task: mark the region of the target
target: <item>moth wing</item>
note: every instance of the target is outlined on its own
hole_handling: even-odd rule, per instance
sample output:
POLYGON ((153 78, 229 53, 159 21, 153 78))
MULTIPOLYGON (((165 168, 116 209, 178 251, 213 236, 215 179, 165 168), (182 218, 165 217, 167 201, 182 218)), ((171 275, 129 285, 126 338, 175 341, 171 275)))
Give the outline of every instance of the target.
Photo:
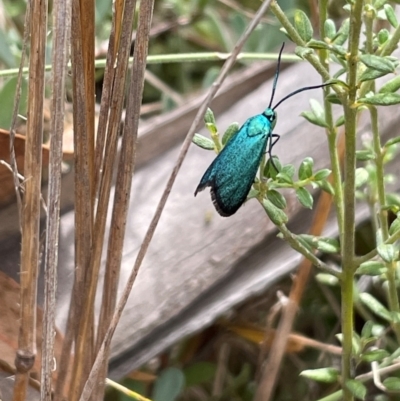
POLYGON ((265 150, 267 141, 271 132, 268 125, 260 124, 259 115, 248 120, 237 133, 226 145, 204 174, 196 190, 195 194, 210 185, 211 189, 211 195, 213 203, 219 214, 226 217, 234 214, 240 207, 244 203, 254 181, 259 165, 262 156, 265 150), (249 135, 250 128, 252 134, 253 135, 249 135))

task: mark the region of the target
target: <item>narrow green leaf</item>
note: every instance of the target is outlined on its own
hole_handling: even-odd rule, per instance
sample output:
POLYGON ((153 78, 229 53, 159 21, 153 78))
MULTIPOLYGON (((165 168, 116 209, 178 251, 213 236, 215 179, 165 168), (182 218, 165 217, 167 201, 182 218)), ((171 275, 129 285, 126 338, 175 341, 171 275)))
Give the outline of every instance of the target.
POLYGON ((350 19, 348 18, 343 21, 341 26, 336 36, 333 40, 332 42, 333 42, 337 45, 342 46, 346 41, 349 35, 350 21, 350 19))
POLYGON ((321 40, 311 39, 307 44, 308 48, 318 49, 322 49, 331 50, 331 46, 327 43, 326 42, 321 40))
POLYGON ((331 173, 331 170, 327 169, 322 169, 318 171, 314 174, 314 178, 316 182, 317 181, 323 180, 328 177, 331 173))
POLYGON ((334 21, 331 19, 326 19, 324 23, 324 28, 326 37, 332 40, 335 37, 336 33, 336 27, 334 21))
POLYGON ((225 145, 226 145, 231 138, 238 132, 240 127, 238 123, 236 122, 234 122, 230 124, 227 129, 223 135, 222 140, 222 144, 225 145))
POLYGON ((368 261, 363 263, 362 263, 357 269, 355 273, 358 275, 366 275, 375 276, 380 275, 386 272, 387 270, 386 266, 381 262, 379 261, 368 261))
POLYGON ((293 179, 294 173, 295 173, 295 169, 293 165, 288 164, 283 167, 281 171, 292 179, 293 179))
POLYGON ((379 93, 370 97, 362 98, 357 100, 357 102, 363 104, 381 106, 385 106, 399 104, 400 102, 400 94, 394 93, 379 93))
POLYGON ((366 338, 368 338, 372 336, 372 331, 374 324, 372 321, 368 320, 364 325, 361 332, 361 337, 365 339, 366 338))
POLYGON ((375 314, 385 320, 389 322, 391 321, 391 315, 390 313, 383 304, 382 304, 375 298, 371 295, 367 293, 360 293, 359 297, 362 303, 370 310, 375 314))
POLYGON ((392 93, 397 92, 398 89, 400 89, 400 76, 396 76, 396 77, 392 79, 387 82, 380 88, 379 93, 392 93))
POLYGON ((365 399, 367 393, 367 389, 364 384, 360 381, 353 379, 346 381, 345 385, 356 398, 363 400, 365 399))
POLYGON ((314 369, 306 370, 303 371, 299 374, 302 376, 315 381, 327 383, 333 383, 337 382, 340 376, 340 372, 335 368, 329 367, 327 368, 314 369))
POLYGON ((384 7, 384 9, 387 19, 391 25, 395 28, 399 27, 398 26, 398 23, 396 15, 394 11, 394 10, 390 4, 385 4, 384 7))
POLYGON ((279 160, 275 155, 271 158, 273 159, 273 164, 271 159, 268 159, 263 172, 264 177, 269 178, 276 179, 278 172, 282 171, 282 166, 279 160))
POLYGON ((367 68, 361 75, 359 79, 359 82, 365 82, 371 80, 373 80, 379 78, 388 74, 388 72, 374 69, 370 68, 367 68))
POLYGON ((398 257, 398 252, 395 245, 391 244, 381 244, 377 246, 377 251, 380 257, 386 262, 390 263, 395 261, 398 257))
POLYGON ((378 56, 370 54, 364 54, 360 56, 359 57, 360 61, 366 65, 368 67, 377 70, 388 73, 394 72, 395 70, 395 66, 392 61, 385 57, 378 56))
POLYGON ((318 239, 317 248, 318 250, 325 253, 336 253, 340 252, 340 246, 339 241, 333 238, 325 237, 321 237, 318 239))
POLYGON ((309 178, 312 176, 313 172, 313 168, 314 162, 312 158, 310 157, 306 157, 302 162, 299 168, 298 175, 298 176, 300 180, 304 180, 309 178))
POLYGON ((316 275, 316 279, 322 284, 334 287, 338 286, 340 282, 338 278, 330 274, 324 273, 319 273, 316 275))
POLYGON ((326 180, 323 180, 319 181, 315 181, 315 184, 317 184, 319 188, 320 188, 329 194, 333 196, 335 193, 334 189, 331 183, 326 180))
POLYGON ((300 115, 306 119, 306 120, 315 125, 325 128, 327 127, 327 124, 325 120, 322 120, 318 119, 312 111, 305 111, 300 114, 300 115))
POLYGON ((386 358, 390 355, 386 350, 382 349, 377 349, 375 350, 367 351, 362 354, 361 359, 366 362, 370 363, 375 361, 378 362, 382 361, 385 357, 386 358))
POLYGON ((207 108, 207 109, 204 116, 204 121, 207 125, 207 123, 211 124, 216 125, 216 122, 214 114, 210 108, 207 108))
POLYGON ((359 150, 357 151, 356 152, 356 156, 357 160, 362 161, 372 160, 375 158, 374 153, 370 150, 359 150))
POLYGON ((329 102, 333 104, 337 104, 341 105, 342 103, 342 102, 339 97, 338 97, 336 93, 331 93, 327 95, 326 98, 329 102))
POLYGON ((208 150, 214 150, 215 148, 214 142, 211 139, 199 134, 195 133, 193 138, 192 141, 195 144, 201 148, 208 150))
POLYGON ((286 214, 280 209, 275 206, 272 202, 267 199, 263 199, 263 206, 267 214, 270 219, 275 225, 279 226, 288 222, 288 218, 286 214))
POLYGON ((304 188, 298 188, 296 191, 296 195, 301 204, 306 208, 312 209, 313 203, 313 198, 309 191, 304 188))
POLYGON ((272 190, 268 190, 267 195, 268 200, 270 200, 274 205, 280 209, 285 209, 286 207, 287 206, 285 197, 279 192, 275 190, 271 189, 272 190))
POLYGON ((301 10, 297 10, 295 11, 294 20, 294 25, 295 29, 302 39, 306 42, 310 41, 312 38, 313 34, 313 30, 312 25, 309 19, 305 13, 301 10))

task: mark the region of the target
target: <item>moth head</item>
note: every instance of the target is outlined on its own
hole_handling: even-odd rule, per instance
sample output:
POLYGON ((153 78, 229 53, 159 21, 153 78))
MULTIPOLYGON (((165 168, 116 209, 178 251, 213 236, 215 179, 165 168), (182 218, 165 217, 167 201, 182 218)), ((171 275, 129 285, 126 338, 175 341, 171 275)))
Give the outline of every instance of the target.
POLYGON ((271 125, 271 128, 274 129, 276 122, 277 118, 277 114, 272 108, 268 107, 264 112, 263 115, 267 118, 271 125))

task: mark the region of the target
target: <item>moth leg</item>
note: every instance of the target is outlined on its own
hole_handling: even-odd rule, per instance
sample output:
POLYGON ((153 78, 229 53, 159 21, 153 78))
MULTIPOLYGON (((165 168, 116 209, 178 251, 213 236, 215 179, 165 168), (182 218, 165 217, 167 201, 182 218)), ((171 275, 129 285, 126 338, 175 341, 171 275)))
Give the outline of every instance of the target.
POLYGON ((269 141, 269 144, 267 152, 271 161, 271 163, 276 171, 278 174, 279 172, 273 160, 272 154, 272 150, 273 146, 277 143, 280 138, 280 135, 278 134, 271 134, 271 137, 269 141))

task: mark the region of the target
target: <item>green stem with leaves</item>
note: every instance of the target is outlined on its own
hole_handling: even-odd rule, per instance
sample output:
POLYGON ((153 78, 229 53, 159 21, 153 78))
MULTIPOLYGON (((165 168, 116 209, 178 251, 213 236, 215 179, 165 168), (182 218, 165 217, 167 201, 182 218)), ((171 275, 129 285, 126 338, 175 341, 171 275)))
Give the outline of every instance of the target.
POLYGON ((344 224, 343 228, 341 250, 343 273, 341 292, 342 298, 342 333, 343 337, 342 344, 343 349, 342 356, 342 379, 343 397, 344 401, 351 401, 354 399, 352 394, 345 384, 352 378, 351 368, 352 356, 352 343, 354 322, 353 321, 353 292, 355 265, 355 258, 354 254, 355 244, 355 185, 356 151, 357 111, 355 105, 357 97, 357 77, 358 55, 362 22, 362 15, 364 3, 362 0, 355 0, 351 6, 350 19, 350 26, 348 50, 348 71, 347 82, 349 90, 348 95, 348 99, 343 103, 345 118, 345 126, 346 130, 345 141, 345 171, 344 176, 345 180, 344 185, 344 224))
MULTIPOLYGON (((341 178, 340 162, 337 144, 337 131, 333 119, 332 104, 326 99, 329 92, 329 87, 324 87, 324 100, 325 120, 327 124, 327 130, 326 128, 327 135, 330 158, 332 170, 332 175, 334 191, 334 201, 336 209, 339 232, 341 234, 343 233, 344 215, 343 206, 344 204, 343 199, 342 176, 341 178)), ((328 17, 328 0, 321 0, 319 3, 319 10, 320 20, 319 24, 320 36, 322 39, 326 37, 325 30, 325 22, 328 17)), ((329 73, 328 51, 322 48, 319 53, 320 55, 320 62, 329 73)), ((343 243, 343 238, 341 237, 341 243, 343 243)))

